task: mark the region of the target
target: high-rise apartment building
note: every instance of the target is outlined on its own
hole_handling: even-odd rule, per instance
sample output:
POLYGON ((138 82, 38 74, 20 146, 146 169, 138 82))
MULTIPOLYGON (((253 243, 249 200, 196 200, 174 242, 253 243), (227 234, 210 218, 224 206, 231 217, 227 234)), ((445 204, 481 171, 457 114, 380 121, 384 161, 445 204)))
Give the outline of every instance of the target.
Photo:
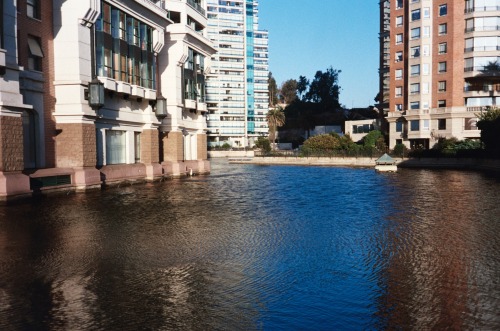
MULTIPOLYGON (((476 125, 478 113, 500 103, 500 33, 498 28, 500 20, 500 0, 468 0, 462 1, 440 0, 390 0, 389 92, 389 99, 387 119, 389 126, 389 147, 393 148, 397 143, 402 143, 412 148, 430 148, 442 138, 475 139, 481 137, 476 125)), ((387 28, 384 24, 381 33, 387 34, 387 28)), ((386 6, 386 1, 381 1, 380 6, 386 6)))
POLYGON ((208 146, 220 146, 227 143, 233 147, 251 147, 259 136, 265 136, 268 132, 266 117, 269 106, 268 83, 268 31, 259 30, 258 17, 258 0, 234 0, 230 1, 216 0, 207 0, 208 35, 217 50, 216 54, 212 56, 211 70, 207 78, 206 88, 208 116, 208 146))

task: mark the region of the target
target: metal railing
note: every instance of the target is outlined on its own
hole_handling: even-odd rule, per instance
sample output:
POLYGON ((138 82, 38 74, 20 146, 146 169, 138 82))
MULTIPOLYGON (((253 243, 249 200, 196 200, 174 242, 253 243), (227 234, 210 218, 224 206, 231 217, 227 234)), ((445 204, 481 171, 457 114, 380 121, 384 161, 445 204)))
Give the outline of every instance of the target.
POLYGON ((187 0, 187 3, 197 11, 204 16, 206 15, 206 13, 205 9, 202 8, 201 4, 196 2, 197 1, 191 0, 187 0))

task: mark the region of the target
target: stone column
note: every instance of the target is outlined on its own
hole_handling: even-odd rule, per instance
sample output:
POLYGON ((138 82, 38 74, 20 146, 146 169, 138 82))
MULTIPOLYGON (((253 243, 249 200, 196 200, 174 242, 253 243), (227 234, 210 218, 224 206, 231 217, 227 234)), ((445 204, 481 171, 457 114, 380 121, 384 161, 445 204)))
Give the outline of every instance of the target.
POLYGON ((159 163, 159 131, 156 129, 145 129, 141 134, 141 162, 146 165, 146 179, 152 180, 158 177, 161 177, 163 172, 162 167, 159 163))
POLYGON ((29 177, 21 173, 24 169, 23 142, 23 129, 21 113, 13 113, 9 114, 0 114, 0 200, 5 200, 10 196, 22 195, 30 193, 30 188, 29 177))
POLYGON ((162 164, 165 174, 170 175, 176 177, 186 173, 186 167, 183 162, 184 156, 184 139, 183 135, 181 131, 162 132, 163 150, 163 160, 162 164))
POLYGON ((208 148, 207 141, 207 135, 206 133, 202 133, 197 135, 197 145, 198 173, 203 174, 210 173, 211 169, 210 165, 210 161, 208 161, 208 155, 207 148, 208 148))
POLYGON ((101 181, 100 176, 100 172, 95 168, 96 164, 96 131, 93 121, 79 123, 57 123, 57 130, 58 133, 55 139, 56 153, 56 168, 71 168, 75 171, 73 181, 78 191, 81 190, 100 186, 101 181))
POLYGON ((208 159, 207 146, 207 137, 206 133, 202 133, 197 135, 197 159, 200 160, 206 160, 208 159))

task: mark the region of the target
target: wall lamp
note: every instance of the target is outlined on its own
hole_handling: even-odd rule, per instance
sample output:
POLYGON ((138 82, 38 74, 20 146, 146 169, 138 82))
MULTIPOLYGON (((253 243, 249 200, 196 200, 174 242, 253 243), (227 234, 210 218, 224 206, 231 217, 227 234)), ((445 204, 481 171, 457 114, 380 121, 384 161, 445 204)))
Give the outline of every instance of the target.
POLYGON ((92 108, 93 109, 99 109, 104 106, 104 89, 104 84, 101 82, 96 78, 95 78, 90 82, 89 81, 88 85, 87 97, 89 104, 92 108))
POLYGON ((167 101, 164 97, 160 95, 156 100, 155 111, 156 116, 161 120, 167 117, 167 101))

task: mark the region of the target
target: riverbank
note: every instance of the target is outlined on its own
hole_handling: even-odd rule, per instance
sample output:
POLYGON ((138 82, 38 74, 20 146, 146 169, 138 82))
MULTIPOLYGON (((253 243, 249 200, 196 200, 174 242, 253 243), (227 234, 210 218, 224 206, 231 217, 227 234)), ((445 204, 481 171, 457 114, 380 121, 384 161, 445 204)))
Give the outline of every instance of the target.
MULTIPOLYGON (((329 166, 352 167, 375 167, 377 158, 363 157, 294 157, 255 157, 245 159, 241 158, 235 159, 229 159, 229 163, 236 164, 276 165, 292 165, 315 166, 329 166)), ((395 158, 398 167, 405 168, 451 169, 491 171, 500 172, 500 160, 488 159, 456 158, 395 158)))

